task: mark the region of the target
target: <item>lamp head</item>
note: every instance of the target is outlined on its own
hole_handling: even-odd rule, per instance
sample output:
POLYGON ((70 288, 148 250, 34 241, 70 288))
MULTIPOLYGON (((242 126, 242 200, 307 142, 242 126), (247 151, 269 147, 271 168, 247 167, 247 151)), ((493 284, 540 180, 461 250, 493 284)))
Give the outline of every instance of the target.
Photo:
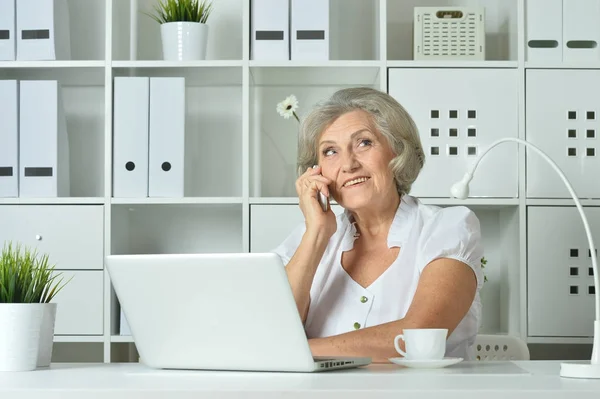
POLYGON ((466 173, 461 180, 457 182, 452 186, 450 191, 452 196, 459 199, 466 199, 469 195, 469 184, 473 176, 469 173, 466 173))

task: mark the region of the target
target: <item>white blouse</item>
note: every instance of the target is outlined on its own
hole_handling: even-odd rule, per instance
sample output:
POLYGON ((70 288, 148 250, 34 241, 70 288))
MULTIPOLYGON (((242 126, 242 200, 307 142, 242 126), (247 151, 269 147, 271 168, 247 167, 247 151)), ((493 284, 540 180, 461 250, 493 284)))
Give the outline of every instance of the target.
MULTIPOLYGON (((479 221, 475 214, 468 208, 461 206, 443 208, 424 204, 414 196, 403 195, 388 235, 388 247, 397 246, 401 248, 397 259, 372 284, 365 288, 354 281, 341 266, 341 254, 353 248, 356 230, 350 213, 346 211, 337 216, 337 230, 331 238, 315 274, 310 292, 311 300, 305 326, 308 338, 332 336, 358 329, 394 321, 404 317, 413 299, 421 273, 425 266, 436 258, 451 258, 464 262, 474 270, 477 280, 477 293, 468 312, 447 340, 446 356, 471 360, 475 358, 473 345, 481 322, 481 304, 479 291, 483 283, 483 274, 480 261, 483 254, 479 221)), ((306 226, 302 222, 274 251, 286 266, 300 244, 306 226)))

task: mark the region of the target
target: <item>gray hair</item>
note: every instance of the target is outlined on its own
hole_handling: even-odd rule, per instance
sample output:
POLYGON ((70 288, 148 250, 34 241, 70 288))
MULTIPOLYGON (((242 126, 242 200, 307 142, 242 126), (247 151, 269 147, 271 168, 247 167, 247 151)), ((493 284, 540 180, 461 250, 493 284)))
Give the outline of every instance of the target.
POLYGON ((303 174, 307 169, 318 163, 318 141, 323 131, 327 129, 335 120, 344 114, 358 109, 367 111, 374 126, 388 141, 396 157, 390 162, 390 167, 395 179, 397 190, 401 195, 409 193, 424 164, 425 158, 418 130, 412 118, 402 105, 387 93, 367 87, 344 88, 336 92, 328 99, 317 104, 313 108, 301 121, 298 142, 298 152, 297 169, 298 175, 303 174))

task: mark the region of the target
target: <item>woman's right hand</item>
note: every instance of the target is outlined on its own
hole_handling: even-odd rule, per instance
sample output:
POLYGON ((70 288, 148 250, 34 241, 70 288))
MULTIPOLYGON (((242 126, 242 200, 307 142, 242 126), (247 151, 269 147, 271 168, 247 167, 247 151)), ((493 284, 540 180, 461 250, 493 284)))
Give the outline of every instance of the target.
POLYGON ((330 195, 328 185, 332 183, 332 180, 321 175, 321 169, 318 165, 316 168, 309 168, 296 180, 296 190, 299 197, 299 203, 301 210, 304 214, 307 231, 312 231, 318 233, 324 233, 328 239, 335 233, 337 227, 335 215, 329 205, 327 211, 323 211, 318 199, 319 192, 323 193, 329 200, 330 195))

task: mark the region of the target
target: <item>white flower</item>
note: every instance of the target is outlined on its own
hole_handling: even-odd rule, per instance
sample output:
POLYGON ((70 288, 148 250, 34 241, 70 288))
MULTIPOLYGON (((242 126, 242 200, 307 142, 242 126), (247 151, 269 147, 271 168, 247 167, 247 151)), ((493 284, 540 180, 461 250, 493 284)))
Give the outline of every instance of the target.
POLYGON ((286 119, 288 119, 293 115, 298 121, 298 118, 295 112, 298 108, 298 101, 294 95, 289 95, 286 99, 279 103, 278 103, 276 108, 278 113, 286 119))

